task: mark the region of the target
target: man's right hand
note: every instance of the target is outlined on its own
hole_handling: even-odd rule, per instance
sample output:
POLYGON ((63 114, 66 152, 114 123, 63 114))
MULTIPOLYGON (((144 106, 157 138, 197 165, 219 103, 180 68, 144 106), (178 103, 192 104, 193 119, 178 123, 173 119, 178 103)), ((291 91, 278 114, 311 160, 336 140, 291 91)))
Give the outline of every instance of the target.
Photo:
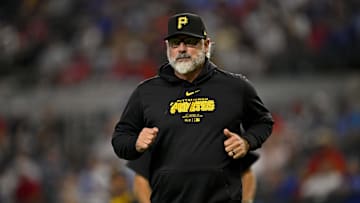
POLYGON ((139 152, 143 152, 147 150, 155 141, 156 138, 159 131, 160 130, 156 127, 152 127, 154 128, 143 128, 141 132, 140 132, 135 145, 137 151, 139 152))

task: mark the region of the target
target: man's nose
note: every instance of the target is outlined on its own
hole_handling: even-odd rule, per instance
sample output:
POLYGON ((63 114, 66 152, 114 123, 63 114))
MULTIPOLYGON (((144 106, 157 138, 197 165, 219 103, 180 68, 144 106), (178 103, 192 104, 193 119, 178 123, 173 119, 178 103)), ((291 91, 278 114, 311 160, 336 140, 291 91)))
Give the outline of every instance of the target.
POLYGON ((178 45, 179 51, 183 51, 181 52, 186 51, 187 46, 186 45, 184 42, 180 42, 179 47, 178 45))

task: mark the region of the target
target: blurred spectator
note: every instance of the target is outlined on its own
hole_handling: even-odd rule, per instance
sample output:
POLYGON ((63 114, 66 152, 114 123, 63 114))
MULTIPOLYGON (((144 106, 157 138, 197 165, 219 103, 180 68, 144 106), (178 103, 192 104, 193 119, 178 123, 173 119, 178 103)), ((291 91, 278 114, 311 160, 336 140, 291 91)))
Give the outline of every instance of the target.
POLYGON ((135 200, 132 194, 131 195, 131 190, 128 185, 128 180, 127 182, 125 174, 115 169, 112 171, 110 188, 111 194, 110 203, 135 203, 135 200))
POLYGON ((360 200, 360 162, 358 158, 359 157, 352 157, 348 158, 348 169, 346 173, 346 178, 342 188, 344 193, 345 198, 344 202, 348 203, 352 203, 359 202, 360 200))
POLYGON ((52 37, 52 43, 47 46, 40 55, 38 61, 40 73, 40 82, 44 84, 45 85, 51 85, 55 83, 56 81, 56 76, 64 69, 66 65, 70 63, 71 57, 73 51, 72 49, 68 44, 61 40, 54 37, 53 39, 52 37))
POLYGON ((42 197, 41 184, 38 182, 28 177, 24 176, 20 176, 18 182, 18 184, 15 190, 15 200, 16 202, 29 203, 39 203, 43 202, 42 197))
POLYGON ((109 191, 109 184, 111 176, 110 166, 103 163, 94 156, 88 156, 86 166, 81 170, 79 176, 79 193, 81 201, 92 203, 101 203, 108 202, 110 198, 108 191, 109 191))
POLYGON ((77 181, 78 175, 70 171, 67 171, 63 173, 63 179, 62 179, 60 184, 59 185, 59 200, 58 198, 59 203, 81 203, 82 201, 80 197, 77 181))
POLYGON ((346 163, 344 154, 337 148, 333 139, 335 139, 333 133, 330 129, 320 129, 317 136, 318 137, 314 139, 317 143, 317 147, 314 152, 310 155, 308 164, 307 164, 305 173, 301 184, 300 193, 301 198, 311 202, 327 202, 329 197, 335 192, 340 190, 343 183, 345 179, 346 163))
POLYGON ((16 172, 16 185, 14 193, 15 201, 16 202, 33 203, 37 202, 41 203, 44 199, 44 193, 41 182, 42 178, 43 178, 39 167, 28 155, 28 154, 20 152, 15 159, 14 163, 13 168, 16 172))
POLYGON ((10 148, 9 141, 10 143, 8 132, 8 125, 3 117, 0 114, 0 166, 1 164, 0 171, 4 170, 3 169, 3 164, 5 164, 5 160, 8 152, 9 152, 9 146, 10 148))
POLYGON ((360 93, 359 95, 360 89, 359 75, 353 75, 348 81, 345 87, 345 90, 339 102, 338 101, 339 107, 339 112, 338 119, 336 125, 340 136, 353 136, 357 137, 360 132, 360 93))
POLYGON ((65 85, 70 85, 77 84, 87 79, 91 73, 91 68, 87 57, 81 54, 77 55, 74 55, 72 59, 69 64, 65 67, 63 71, 60 72, 57 79, 58 84, 65 85))

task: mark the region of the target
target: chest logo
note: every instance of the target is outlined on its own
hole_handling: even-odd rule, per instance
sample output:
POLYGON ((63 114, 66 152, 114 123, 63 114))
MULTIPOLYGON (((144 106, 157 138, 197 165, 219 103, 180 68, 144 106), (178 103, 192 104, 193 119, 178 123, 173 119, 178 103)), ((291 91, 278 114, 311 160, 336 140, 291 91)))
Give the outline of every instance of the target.
POLYGON ((185 92, 185 96, 187 96, 187 97, 195 94, 199 92, 200 92, 200 90, 197 90, 193 91, 187 91, 185 92))
MULTIPOLYGON (((185 123, 199 123, 204 117, 204 113, 209 112, 214 112, 216 108, 216 104, 215 100, 209 98, 203 97, 201 98, 188 98, 178 99, 174 101, 171 101, 169 105, 170 106, 169 111, 170 115, 173 115, 180 114, 182 119, 185 123)), ((197 90, 195 91, 189 92, 190 96, 196 93, 201 90, 197 90)), ((186 96, 188 96, 187 93, 186 96)))

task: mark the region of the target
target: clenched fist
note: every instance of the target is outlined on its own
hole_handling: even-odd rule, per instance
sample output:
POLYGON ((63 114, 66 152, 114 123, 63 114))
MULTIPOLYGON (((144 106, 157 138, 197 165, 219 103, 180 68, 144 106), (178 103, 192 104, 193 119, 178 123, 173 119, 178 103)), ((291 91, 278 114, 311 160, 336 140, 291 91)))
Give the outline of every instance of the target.
POLYGON ((159 131, 160 130, 156 127, 152 127, 154 128, 143 128, 141 132, 140 132, 135 145, 137 151, 139 152, 143 152, 147 150, 155 141, 155 137, 156 138, 159 131))
POLYGON ((235 159, 241 158, 241 157, 245 156, 249 149, 249 145, 247 141, 243 138, 237 134, 232 132, 227 129, 224 129, 224 134, 227 138, 224 142, 225 151, 227 152, 229 156, 233 157, 235 159))

